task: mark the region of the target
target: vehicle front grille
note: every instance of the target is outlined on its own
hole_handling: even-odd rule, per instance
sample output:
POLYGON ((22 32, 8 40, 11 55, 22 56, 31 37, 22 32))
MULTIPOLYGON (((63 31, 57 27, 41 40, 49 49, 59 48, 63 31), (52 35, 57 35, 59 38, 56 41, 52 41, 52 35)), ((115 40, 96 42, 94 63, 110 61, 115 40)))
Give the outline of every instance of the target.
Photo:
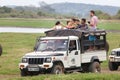
POLYGON ((115 55, 120 56, 120 51, 115 53, 117 54, 115 55))
POLYGON ((43 64, 44 58, 29 58, 28 63, 29 64, 43 64))

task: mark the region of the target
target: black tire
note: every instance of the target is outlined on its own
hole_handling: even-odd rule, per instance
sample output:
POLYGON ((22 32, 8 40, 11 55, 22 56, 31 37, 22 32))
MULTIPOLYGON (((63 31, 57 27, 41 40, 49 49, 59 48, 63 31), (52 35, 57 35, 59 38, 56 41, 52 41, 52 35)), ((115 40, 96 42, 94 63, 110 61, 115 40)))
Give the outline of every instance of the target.
POLYGON ((90 68, 89 66, 89 71, 93 73, 100 73, 101 72, 101 68, 100 63, 95 61, 96 62, 91 63, 90 68))
POLYGON ((118 65, 116 63, 112 62, 109 61, 108 66, 109 64, 109 70, 113 71, 118 70, 118 65))
POLYGON ((21 70, 21 76, 23 77, 27 76, 27 72, 23 70, 21 70))
POLYGON ((108 52, 109 50, 109 44, 106 40, 105 50, 108 52))
POLYGON ((2 54, 2 46, 0 44, 0 57, 2 54))
POLYGON ((90 64, 83 64, 82 67, 82 72, 84 73, 89 72, 89 68, 90 64))
POLYGON ((64 67, 61 65, 54 65, 51 71, 52 74, 63 74, 64 72, 64 67))

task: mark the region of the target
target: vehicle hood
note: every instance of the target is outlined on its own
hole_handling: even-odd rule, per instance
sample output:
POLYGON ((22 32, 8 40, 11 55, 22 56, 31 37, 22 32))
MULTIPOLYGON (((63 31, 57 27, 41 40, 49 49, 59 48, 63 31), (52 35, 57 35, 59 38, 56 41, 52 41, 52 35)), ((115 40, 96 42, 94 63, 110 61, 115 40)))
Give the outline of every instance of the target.
POLYGON ((120 48, 115 48, 117 49, 113 49, 112 51, 120 51, 120 48))
POLYGON ((55 56, 65 56, 63 55, 67 52, 63 51, 61 52, 34 52, 28 53, 23 57, 42 57, 55 56))

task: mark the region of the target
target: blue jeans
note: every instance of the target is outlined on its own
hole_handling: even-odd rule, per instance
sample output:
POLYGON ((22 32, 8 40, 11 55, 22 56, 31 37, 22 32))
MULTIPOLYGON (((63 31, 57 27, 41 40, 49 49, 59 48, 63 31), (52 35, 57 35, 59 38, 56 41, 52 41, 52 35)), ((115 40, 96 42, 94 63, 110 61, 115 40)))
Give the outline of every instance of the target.
POLYGON ((91 35, 89 37, 90 42, 91 41, 95 41, 96 39, 96 37, 91 35))

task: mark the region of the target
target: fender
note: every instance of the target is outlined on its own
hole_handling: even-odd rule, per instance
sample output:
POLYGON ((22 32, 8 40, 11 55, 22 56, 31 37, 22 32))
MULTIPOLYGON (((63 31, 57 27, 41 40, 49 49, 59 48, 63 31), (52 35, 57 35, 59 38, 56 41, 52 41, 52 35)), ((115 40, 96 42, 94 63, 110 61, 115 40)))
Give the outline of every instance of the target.
POLYGON ((94 56, 92 57, 90 62, 94 62, 95 61, 100 62, 98 56, 94 56))
POLYGON ((54 60, 53 63, 53 65, 59 64, 63 66, 64 68, 64 65, 62 61, 60 60, 54 60))

